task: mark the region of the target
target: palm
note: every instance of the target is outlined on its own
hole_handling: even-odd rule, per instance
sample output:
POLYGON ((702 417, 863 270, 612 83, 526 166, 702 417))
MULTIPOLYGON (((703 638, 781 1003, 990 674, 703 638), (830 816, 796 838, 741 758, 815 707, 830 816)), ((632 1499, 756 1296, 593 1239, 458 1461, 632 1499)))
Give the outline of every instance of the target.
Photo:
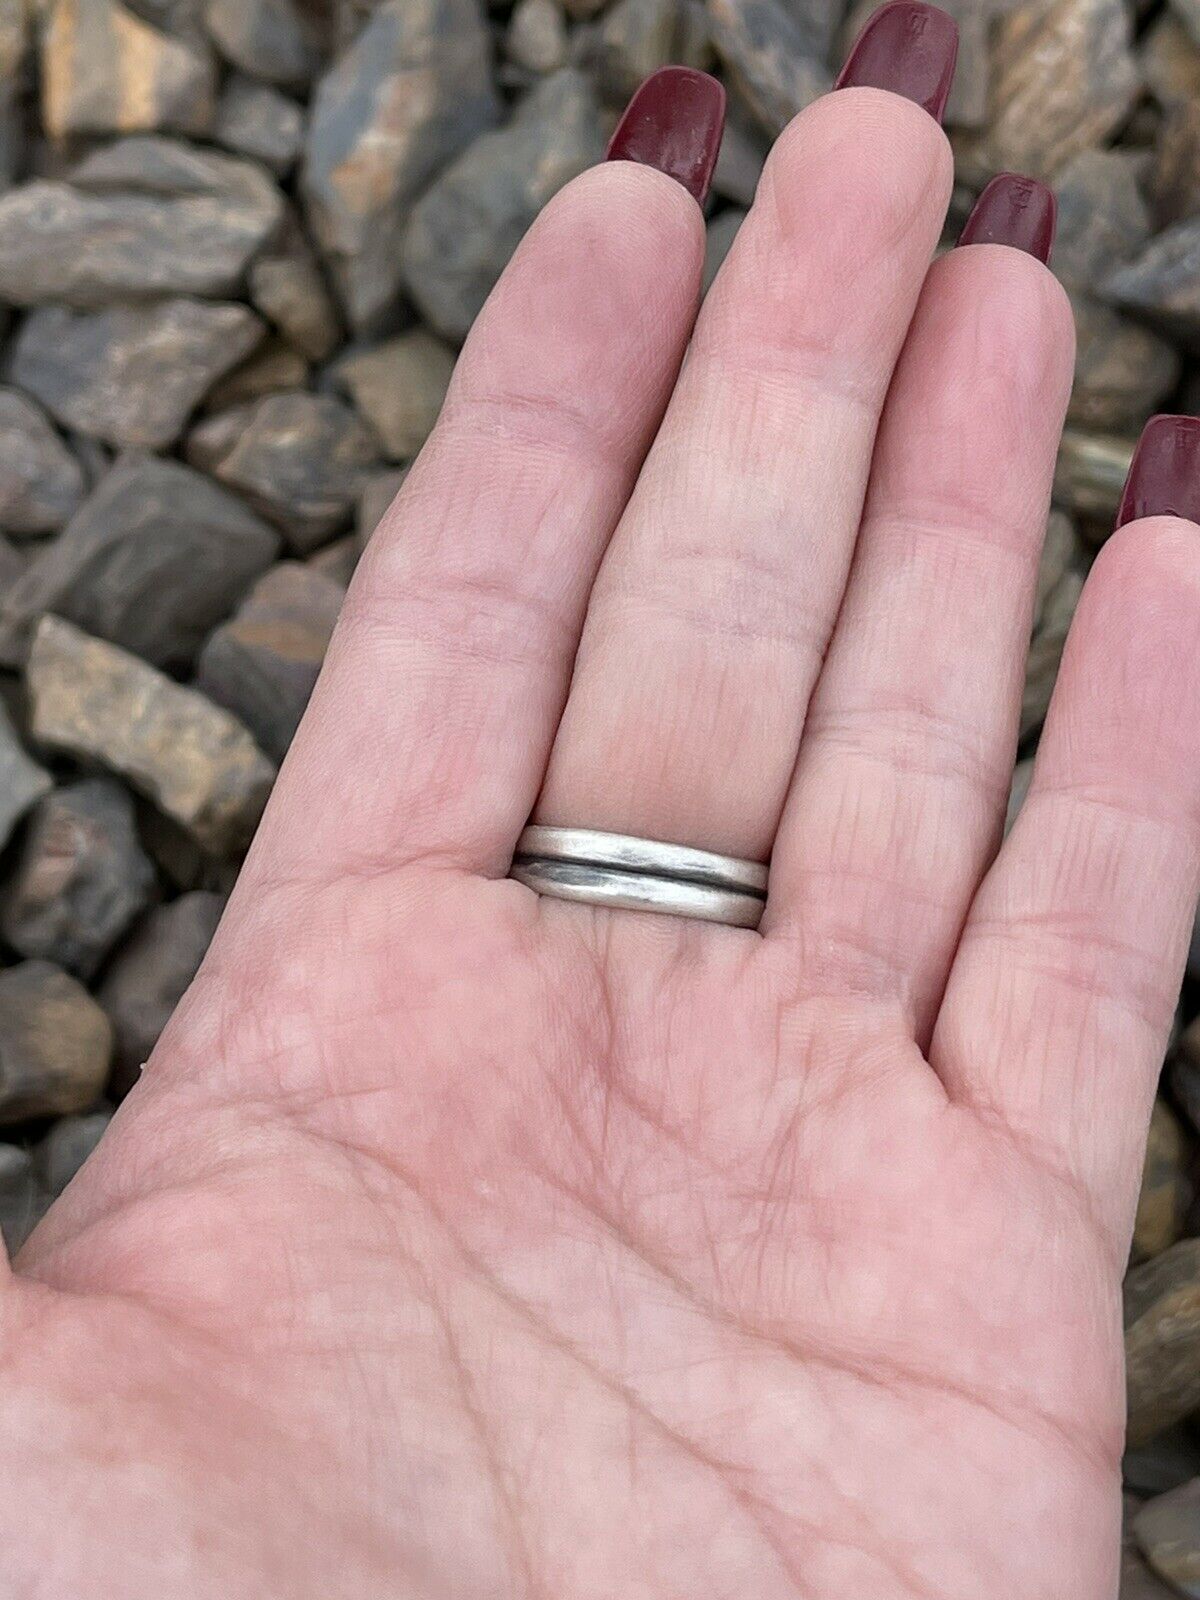
POLYGON ((123 1596, 653 1600, 693 1597, 1098 1600, 1115 1589, 1120 1399, 1117 1297, 1144 1132, 1200 874, 1200 674, 1194 532, 1168 519, 1136 523, 1112 540, 1088 581, 1022 817, 996 860, 1038 552, 1071 363, 1066 305, 1040 264, 1003 247, 958 252, 924 279, 949 186, 950 154, 932 118, 894 95, 859 89, 817 102, 782 139, 658 428, 692 325, 702 243, 699 212, 682 188, 647 168, 616 162, 567 188, 532 232, 469 340, 443 419, 357 577, 321 683, 203 973, 97 1155, 28 1246, 4 1299, 2 1543, 17 1593, 123 1596), (504 875, 533 808, 548 821, 635 832, 773 861, 763 935, 539 900, 504 875))

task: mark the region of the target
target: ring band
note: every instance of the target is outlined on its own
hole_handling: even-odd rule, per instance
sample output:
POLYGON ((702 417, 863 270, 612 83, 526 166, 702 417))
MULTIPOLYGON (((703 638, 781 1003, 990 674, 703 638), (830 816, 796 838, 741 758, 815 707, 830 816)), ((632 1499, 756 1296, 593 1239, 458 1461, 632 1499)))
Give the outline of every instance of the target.
POLYGON ((739 927, 757 928, 764 912, 769 869, 763 864, 658 841, 593 830, 530 825, 519 839, 510 876, 542 895, 617 909, 651 911, 739 927))

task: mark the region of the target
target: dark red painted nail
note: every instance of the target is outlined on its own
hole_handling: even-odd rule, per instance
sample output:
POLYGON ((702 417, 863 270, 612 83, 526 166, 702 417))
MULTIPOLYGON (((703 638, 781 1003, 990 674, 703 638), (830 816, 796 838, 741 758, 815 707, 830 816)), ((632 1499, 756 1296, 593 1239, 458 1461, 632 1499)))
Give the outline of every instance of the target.
POLYGON ((1116 528, 1141 517, 1169 514, 1200 522, 1200 418, 1187 415, 1156 415, 1145 425, 1132 459, 1116 520, 1116 528))
POLYGON ((1052 189, 1034 179, 1010 173, 1003 173, 992 179, 979 196, 957 240, 959 246, 989 243, 1006 245, 1033 255, 1045 264, 1049 262, 1053 246, 1057 211, 1056 199, 1052 189))
POLYGON ((657 168, 675 179, 702 204, 707 197, 722 138, 727 98, 722 84, 708 74, 685 67, 671 66, 656 71, 642 83, 629 103, 608 146, 605 159, 634 161, 657 168))
POLYGON ((945 11, 917 0, 893 0, 873 14, 851 50, 834 87, 839 88, 866 86, 888 90, 914 100, 941 122, 953 80, 958 46, 957 25, 945 11))

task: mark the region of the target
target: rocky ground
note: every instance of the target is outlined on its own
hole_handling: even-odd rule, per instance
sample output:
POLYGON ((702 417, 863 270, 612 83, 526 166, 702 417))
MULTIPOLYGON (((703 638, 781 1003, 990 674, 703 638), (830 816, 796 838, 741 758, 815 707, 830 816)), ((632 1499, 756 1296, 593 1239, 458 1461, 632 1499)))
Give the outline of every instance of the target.
MULTIPOLYGON (((709 271, 715 271, 749 205, 768 142, 824 86, 869 0, 580 0, 265 0, 0 0, 0 940, 0 1223, 16 1245, 93 1146, 198 965, 310 690, 356 558, 434 420, 459 342, 527 224, 556 188, 599 156, 620 105, 645 73, 671 59, 721 72, 731 92, 731 119, 711 201, 709 271)), ((1200 0, 942 0, 959 20, 963 51, 948 117, 959 174, 948 238, 991 173, 1010 167, 1052 180, 1062 204, 1056 268, 1074 298, 1080 336, 1077 378, 1048 535, 1024 708, 1018 802, 1084 572, 1109 528, 1139 425, 1154 409, 1200 405, 1200 0)), ((1200 941, 1155 1116, 1128 1287, 1130 1432, 1125 1600, 1200 1593, 1200 941)))

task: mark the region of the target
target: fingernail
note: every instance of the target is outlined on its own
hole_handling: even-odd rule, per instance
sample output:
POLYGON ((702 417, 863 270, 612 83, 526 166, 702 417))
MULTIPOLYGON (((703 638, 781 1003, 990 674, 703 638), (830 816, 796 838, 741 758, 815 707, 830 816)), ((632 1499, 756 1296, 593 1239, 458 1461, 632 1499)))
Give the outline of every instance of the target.
POLYGON ((1156 415, 1145 425, 1132 459, 1115 524, 1118 528, 1141 517, 1169 514, 1200 522, 1200 418, 1186 415, 1156 415))
POLYGON ((888 90, 918 102, 940 123, 953 81, 958 45, 957 25, 946 12, 917 0, 893 0, 874 13, 853 46, 834 87, 868 86, 888 90))
POLYGON ((1044 263, 1049 263, 1054 241, 1057 207, 1054 192, 1036 179, 1004 172, 991 180, 979 196, 964 226, 957 242, 959 246, 987 243, 1007 245, 1035 256, 1044 263))
POLYGON ((606 160, 630 160, 654 167, 675 179, 703 205, 708 195, 724 129, 726 98, 722 84, 708 74, 685 67, 671 66, 656 71, 642 83, 629 103, 607 148, 606 160))

